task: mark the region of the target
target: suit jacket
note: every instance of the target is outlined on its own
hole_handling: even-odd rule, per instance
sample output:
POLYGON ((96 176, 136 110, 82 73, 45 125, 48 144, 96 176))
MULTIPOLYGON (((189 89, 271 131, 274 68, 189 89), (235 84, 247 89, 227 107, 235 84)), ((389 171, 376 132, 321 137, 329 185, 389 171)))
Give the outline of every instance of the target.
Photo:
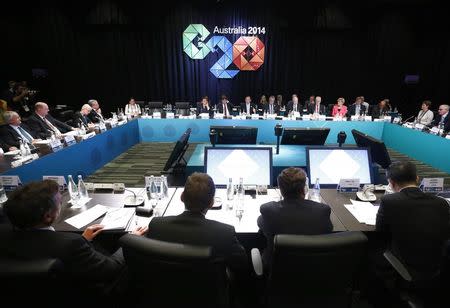
POLYGON ((270 264, 272 256, 274 236, 278 234, 288 234, 311 235, 329 233, 334 229, 330 219, 331 208, 325 204, 319 203, 309 200, 299 200, 285 200, 277 202, 271 202, 261 205, 260 210, 261 215, 258 218, 257 222, 260 229, 264 234, 267 240, 267 247, 263 253, 263 260, 265 265, 270 264))
POLYGON ((382 113, 386 113, 389 112, 389 108, 379 109, 381 108, 377 105, 375 105, 372 110, 372 118, 380 118, 380 117, 382 113))
POLYGON ((87 116, 89 119, 91 123, 99 123, 101 118, 103 117, 97 113, 93 108, 87 116))
MULTIPOLYGON (((223 106, 222 102, 221 102, 217 104, 217 108, 218 112, 223 114, 224 113, 223 106)), ((231 116, 231 114, 233 106, 229 101, 227 104, 227 106, 228 114, 226 115, 231 116)))
MULTIPOLYGON (((22 138, 16 131, 16 130, 9 125, 10 124, 5 124, 0 127, 0 140, 5 144, 7 148, 13 147, 20 148, 20 142, 22 138)), ((33 136, 31 132, 23 125, 21 125, 22 128, 32 136, 33 136)))
POLYGON ((441 261, 444 245, 449 236, 449 225, 450 221, 449 204, 443 199, 430 194, 426 194, 416 187, 402 189, 401 192, 388 195, 382 197, 376 220, 376 230, 385 232, 388 237, 390 249, 413 273, 422 274, 433 273, 437 268, 441 261))
MULTIPOLYGON (((445 132, 449 132, 450 130, 450 113, 449 113, 444 120, 444 130, 445 132)), ((432 121, 431 125, 434 126, 438 126, 438 125, 441 120, 442 116, 440 115, 439 115, 432 121)))
POLYGON ((89 123, 93 123, 92 122, 88 115, 87 116, 83 116, 79 111, 74 114, 74 125, 78 126, 79 124, 83 124, 84 127, 87 127, 89 123))
POLYGON ((203 105, 201 102, 197 104, 197 114, 205 113, 209 113, 214 109, 210 106, 209 105, 209 110, 205 107, 203 107, 203 105))
MULTIPOLYGON (((275 102, 273 105, 273 112, 274 114, 278 114, 280 110, 280 108, 275 102)), ((265 110, 268 114, 269 112, 269 103, 265 105, 264 106, 264 112, 265 110)))
POLYGON ((208 246, 212 246, 214 255, 218 257, 224 257, 226 262, 232 269, 239 270, 247 268, 247 257, 244 249, 237 240, 234 228, 235 227, 212 220, 207 219, 200 213, 186 211, 178 216, 160 217, 156 217, 150 222, 147 237, 158 240, 186 244, 208 246))
MULTIPOLYGON (((37 139, 46 139, 49 137, 51 137, 50 128, 35 112, 27 119, 27 124, 31 130, 32 135, 37 139)), ((55 119, 49 114, 46 117, 49 122, 56 127, 63 133, 70 131, 72 127, 62 122, 55 119)))
MULTIPOLYGON (((294 104, 292 100, 288 102, 286 106, 286 112, 288 113, 294 110, 293 109, 294 104)), ((299 101, 297 104, 297 111, 301 113, 302 113, 303 109, 303 107, 301 103, 299 101)))
MULTIPOLYGON (((313 104, 309 104, 307 110, 308 108, 308 112, 311 114, 315 113, 316 108, 316 104, 315 103, 313 104)), ((326 113, 326 108, 323 102, 321 102, 319 108, 319 114, 321 114, 321 115, 326 113)))
POLYGON ((5 226, 0 229, 0 254, 15 258, 27 259, 50 258, 57 258, 63 262, 65 273, 75 280, 80 280, 80 283, 109 283, 120 275, 124 268, 124 260, 121 250, 117 251, 113 256, 109 257, 97 252, 89 242, 79 234, 67 232, 58 232, 47 230, 32 230, 24 231, 12 230, 12 228, 5 226))
MULTIPOLYGON (((356 104, 353 104, 349 106, 347 115, 353 116, 356 115, 356 104)), ((361 104, 360 107, 360 112, 361 116, 365 111, 366 113, 366 108, 365 106, 361 104)))
MULTIPOLYGON (((250 104, 250 115, 256 113, 258 108, 257 107, 255 104, 251 103, 250 104)), ((245 112, 246 113, 247 111, 246 104, 245 102, 240 104, 241 112, 245 112)))

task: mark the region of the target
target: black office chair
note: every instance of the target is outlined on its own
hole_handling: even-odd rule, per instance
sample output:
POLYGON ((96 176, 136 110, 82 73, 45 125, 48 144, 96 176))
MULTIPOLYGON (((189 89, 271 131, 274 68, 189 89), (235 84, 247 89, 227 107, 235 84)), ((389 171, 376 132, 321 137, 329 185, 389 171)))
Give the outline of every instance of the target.
POLYGON ((410 269, 397 258, 391 251, 387 250, 383 254, 385 258, 395 271, 397 274, 393 281, 387 281, 387 287, 405 307, 416 308, 440 307, 441 302, 449 301, 446 295, 448 291, 448 284, 442 282, 441 271, 441 266, 439 266, 437 270, 422 274, 410 269))
POLYGON ((188 102, 175 102, 175 110, 177 115, 180 115, 185 116, 189 115, 190 111, 190 103, 188 102))
MULTIPOLYGON (((268 269, 265 302, 268 307, 349 307, 354 298, 354 292, 356 288, 356 280, 366 256, 367 237, 361 232, 340 232, 331 234, 317 235, 276 235, 274 239, 274 249, 272 263, 268 269)), ((258 251, 252 249, 252 259, 256 274, 262 276, 263 272, 258 251)))
POLYGON ((35 294, 40 294, 45 297, 50 297, 50 300, 45 299, 46 306, 55 307, 60 305, 63 298, 61 291, 62 287, 60 277, 63 271, 63 264, 57 259, 23 260, 0 256, 0 281, 4 282, 0 290, 2 302, 7 303, 13 303, 19 307, 38 301, 43 304, 44 302, 36 298, 29 298, 35 294))
POLYGON ((229 287, 224 260, 214 258, 210 247, 206 247, 165 242, 133 235, 124 235, 120 241, 129 270, 130 276, 130 299, 135 299, 138 306, 144 304, 149 307, 229 307, 229 287))

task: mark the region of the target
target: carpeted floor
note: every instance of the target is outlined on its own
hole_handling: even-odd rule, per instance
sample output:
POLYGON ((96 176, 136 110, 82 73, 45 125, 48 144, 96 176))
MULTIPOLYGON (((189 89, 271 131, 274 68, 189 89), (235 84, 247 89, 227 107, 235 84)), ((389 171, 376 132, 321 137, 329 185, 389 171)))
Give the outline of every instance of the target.
MULTIPOLYGON (((136 145, 97 171, 88 178, 88 182, 105 183, 114 183, 119 182, 123 183, 128 187, 144 187, 144 176, 154 175, 157 176, 161 175, 166 162, 171 153, 175 143, 141 143, 136 145)), ((445 177, 445 186, 450 187, 450 174, 438 170, 432 167, 393 150, 389 149, 391 160, 409 160, 413 162, 417 165, 418 171, 420 177, 445 177)), ((169 185, 184 185, 184 175, 180 175, 169 177, 169 185)), ((197 145, 196 143, 191 143, 184 157, 187 161, 197 145)))

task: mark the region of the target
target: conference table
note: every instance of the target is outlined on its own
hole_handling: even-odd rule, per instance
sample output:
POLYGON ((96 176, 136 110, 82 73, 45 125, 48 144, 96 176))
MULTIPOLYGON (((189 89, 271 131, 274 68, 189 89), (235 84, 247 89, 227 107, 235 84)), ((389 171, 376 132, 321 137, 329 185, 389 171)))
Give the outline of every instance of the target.
MULTIPOLYGON (((257 219, 260 214, 259 209, 262 204, 272 201, 278 201, 282 199, 279 190, 275 188, 268 189, 266 194, 258 194, 255 196, 245 195, 243 206, 243 213, 240 219, 236 213, 238 200, 236 196, 232 201, 227 200, 225 189, 217 188, 215 198, 215 206, 207 212, 206 218, 228 224, 234 226, 237 233, 245 236, 256 236, 258 233, 257 219)), ((96 193, 90 194, 91 200, 81 207, 75 207, 68 202, 68 193, 64 195, 62 211, 54 226, 57 231, 81 232, 88 226, 94 224, 101 223, 102 216, 88 223, 81 228, 77 228, 66 222, 67 219, 92 208, 98 204, 115 208, 119 208, 124 206, 125 197, 132 195, 132 192, 144 197, 145 201, 144 207, 151 208, 153 203, 148 197, 144 188, 127 188, 127 192, 118 194, 110 193, 96 193)), ((373 231, 375 226, 360 223, 343 205, 350 203, 350 199, 356 199, 356 193, 340 193, 333 189, 321 189, 321 202, 329 205, 331 209, 330 219, 333 225, 333 232, 346 231, 373 231)), ((133 216, 126 230, 106 231, 123 234, 125 232, 131 231, 138 226, 147 226, 153 217, 160 217, 175 216, 181 214, 185 209, 180 197, 184 189, 183 187, 170 187, 168 197, 159 201, 154 209, 154 213, 151 217, 133 216)))
MULTIPOLYGON (((35 180, 41 180, 44 175, 53 175, 67 176, 67 174, 88 176, 133 146, 141 142, 176 142, 187 129, 191 128, 190 142, 209 144, 209 127, 213 125, 222 126, 249 126, 258 127, 257 144, 273 146, 276 142, 274 128, 276 124, 281 124, 285 127, 330 127, 330 132, 324 145, 336 145, 338 132, 344 131, 347 136, 346 144, 355 145, 351 130, 356 129, 385 142, 386 146, 450 174, 450 161, 447 156, 450 151, 450 140, 387 122, 343 121, 311 121, 267 119, 261 120, 223 119, 148 119, 140 118, 129 121, 125 124, 108 130, 91 138, 49 154, 16 168, 11 168, 0 174, 2 176, 18 176, 23 184, 35 180)), ((3 156, 0 160, 5 160, 3 156)))

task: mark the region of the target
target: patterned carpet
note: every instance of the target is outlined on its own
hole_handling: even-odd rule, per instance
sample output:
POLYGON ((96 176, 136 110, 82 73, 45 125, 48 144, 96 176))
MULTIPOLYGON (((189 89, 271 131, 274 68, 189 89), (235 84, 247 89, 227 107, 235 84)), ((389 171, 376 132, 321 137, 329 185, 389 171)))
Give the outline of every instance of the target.
MULTIPOLYGON (((123 183, 128 187, 144 187, 144 176, 154 175, 159 176, 163 170, 165 164, 175 144, 176 143, 141 143, 136 145, 97 171, 88 178, 88 182, 105 183, 114 183, 119 182, 123 183)), ((418 171, 420 177, 445 177, 445 187, 450 187, 450 174, 438 170, 432 167, 393 150, 389 149, 391 160, 409 160, 413 162, 417 165, 418 171)), ((169 177, 169 185, 184 185, 184 175, 169 177)), ((197 145, 196 143, 191 143, 184 157, 187 161, 197 145)))

